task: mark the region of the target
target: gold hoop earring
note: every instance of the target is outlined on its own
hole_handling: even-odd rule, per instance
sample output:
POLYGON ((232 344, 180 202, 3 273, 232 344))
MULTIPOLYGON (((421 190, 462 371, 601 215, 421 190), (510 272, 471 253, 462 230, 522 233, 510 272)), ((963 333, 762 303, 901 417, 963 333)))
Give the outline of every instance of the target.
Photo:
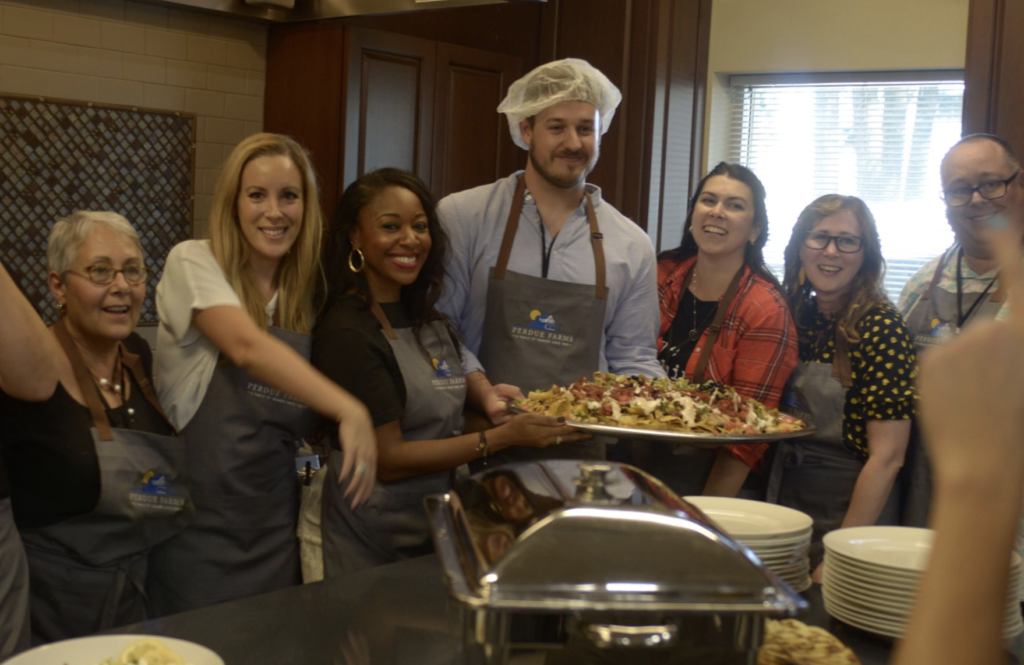
POLYGON ((357 248, 353 248, 350 252, 348 259, 348 266, 353 273, 358 273, 362 272, 366 265, 365 258, 361 250, 357 248), (354 264, 354 257, 358 255, 360 264, 357 268, 354 264))
POLYGON ((66 315, 67 307, 65 302, 59 302, 56 304, 56 308, 59 315, 62 316, 66 315))
POLYGON ((805 269, 802 265, 798 272, 797 280, 799 285, 802 286, 806 283, 806 273, 805 269))

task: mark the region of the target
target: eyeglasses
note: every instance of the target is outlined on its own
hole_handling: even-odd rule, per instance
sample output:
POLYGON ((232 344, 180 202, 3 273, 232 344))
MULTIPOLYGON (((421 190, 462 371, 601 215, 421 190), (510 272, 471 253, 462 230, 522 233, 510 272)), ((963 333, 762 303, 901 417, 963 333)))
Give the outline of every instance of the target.
POLYGON ((97 285, 108 285, 114 282, 118 273, 122 274, 126 282, 130 285, 135 286, 144 284, 147 280, 149 268, 139 265, 128 265, 121 269, 116 269, 107 263, 98 263, 75 270, 68 270, 68 272, 82 275, 97 285))
POLYGON ((822 232, 808 232, 804 240, 804 245, 809 248, 817 250, 825 250, 832 241, 835 241, 836 247, 839 252, 848 253, 854 253, 858 252, 862 249, 863 243, 862 238, 856 236, 846 235, 832 235, 822 232))
POLYGON ((996 200, 1006 195, 1008 185, 1018 177, 1020 170, 1012 176, 1004 180, 985 181, 976 187, 957 187, 943 190, 943 199, 949 207, 958 207, 966 205, 972 201, 974 192, 978 192, 984 200, 996 200))

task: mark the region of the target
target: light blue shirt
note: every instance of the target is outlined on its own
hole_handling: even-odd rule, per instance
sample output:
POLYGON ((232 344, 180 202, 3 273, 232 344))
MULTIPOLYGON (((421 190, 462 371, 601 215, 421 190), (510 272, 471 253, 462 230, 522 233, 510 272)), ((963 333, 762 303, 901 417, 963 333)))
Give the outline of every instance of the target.
MULTIPOLYGON (((651 241, 646 233, 609 204, 602 201, 600 188, 588 183, 586 188, 591 197, 601 232, 606 261, 607 304, 598 370, 622 374, 644 374, 649 377, 664 377, 664 371, 657 359, 656 342, 659 326, 656 260, 651 241)), ((450 237, 451 253, 445 284, 445 292, 439 307, 458 327, 468 351, 474 355, 480 352, 490 270, 496 263, 520 171, 498 182, 446 196, 438 205, 439 218, 450 237)), ((555 238, 547 277, 552 280, 583 284, 596 284, 595 267, 585 203, 583 199, 555 238)), ((542 276, 542 252, 541 220, 532 196, 527 192, 508 267, 510 271, 538 277, 542 276)), ((465 355, 466 372, 485 370, 476 358, 465 355)), ((546 242, 551 243, 550 236, 545 232, 546 242)))

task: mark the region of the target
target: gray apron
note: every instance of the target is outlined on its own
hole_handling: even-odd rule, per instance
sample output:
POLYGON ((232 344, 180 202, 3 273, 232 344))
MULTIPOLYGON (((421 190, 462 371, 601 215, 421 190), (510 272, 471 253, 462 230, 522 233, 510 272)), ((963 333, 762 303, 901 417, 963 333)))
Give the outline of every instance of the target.
MULTIPOLYGON (((948 256, 948 252, 939 262, 929 287, 912 309, 906 320, 907 329, 914 343, 919 360, 929 350, 946 342, 959 332, 957 298, 955 294, 938 287, 948 256)), ((915 419, 908 448, 906 463, 903 470, 904 482, 903 510, 901 524, 908 526, 927 527, 932 490, 930 462, 915 419)), ((971 306, 980 298, 976 306, 971 308, 963 323, 964 327, 977 320, 990 320, 995 318, 1005 299, 1000 287, 994 293, 976 294, 965 294, 964 300, 971 306)))
MULTIPOLYGON (((315 425, 315 414, 303 404, 252 377, 241 368, 222 362, 218 363, 200 407, 182 432, 186 445, 196 507, 193 526, 152 551, 149 587, 154 609, 160 616, 195 609, 297 585, 301 582, 296 530, 300 495, 295 468, 296 443, 315 425)), ((268 332, 309 359, 311 341, 308 335, 273 327, 268 332)))
MULTIPOLYGON (((369 501, 353 510, 349 498, 342 498, 351 478, 341 485, 336 482, 342 467, 343 455, 339 450, 332 450, 323 491, 322 514, 322 534, 325 578, 330 578, 349 572, 373 567, 432 552, 430 527, 423 505, 424 496, 448 492, 452 484, 452 472, 444 471, 396 482, 375 484, 369 501)), ((370 307, 380 322, 398 364, 406 389, 407 398, 400 426, 404 440, 437 440, 461 435, 463 427, 462 413, 466 398, 466 379, 459 357, 444 325, 440 321, 424 325, 418 342, 411 328, 393 329, 377 303, 370 307)))
MULTIPOLYGON (((654 475, 680 496, 702 495, 718 454, 717 450, 682 444, 668 445, 662 442, 632 441, 630 446, 633 462, 640 468, 654 475)), ((707 379, 705 375, 714 347, 745 271, 742 267, 732 279, 721 300, 714 318, 708 328, 702 347, 694 350, 700 352, 693 375, 687 379, 692 383, 701 383, 707 379)), ((762 499, 763 486, 756 475, 751 474, 738 494, 740 498, 762 499)), ((680 293, 685 294, 691 282, 695 270, 691 269, 684 281, 680 293)))
POLYGON ((0 602, 0 661, 17 653, 30 647, 29 600, 29 573, 23 546, 17 530, 15 526, 9 498, 0 499, 0 602))
MULTIPOLYGON (((521 215, 526 186, 524 178, 520 177, 513 199, 497 262, 490 275, 479 358, 492 384, 504 383, 517 386, 526 394, 532 390, 568 385, 599 370, 607 298, 606 275, 603 239, 589 193, 584 193, 595 263, 596 285, 569 283, 508 271, 507 267, 521 215)), ((594 442, 538 448, 514 446, 490 456, 488 461, 493 465, 532 459, 595 459, 604 457, 604 447, 594 442)))
MULTIPOLYGON (((147 619, 145 586, 148 550, 180 532, 191 520, 194 511, 189 495, 184 443, 178 438, 134 430, 112 428, 93 381, 61 320, 53 328, 71 363, 75 377, 94 421, 91 432, 98 460, 101 487, 99 499, 93 511, 49 526, 21 530, 30 572, 32 635, 36 643, 82 636, 147 619)), ((137 356, 121 349, 123 363, 138 389, 160 414, 164 415, 137 356)))
MULTIPOLYGON (((858 455, 845 444, 843 437, 843 416, 847 389, 852 383, 849 372, 849 358, 844 344, 837 344, 835 365, 816 362, 798 363, 789 380, 783 401, 785 410, 813 422, 818 429, 814 436, 777 443, 768 481, 767 501, 802 511, 813 517, 813 530, 810 554, 812 571, 822 561, 823 553, 822 537, 827 533, 840 527, 845 516, 864 462, 858 455)), ((876 523, 880 525, 896 525, 898 517, 898 490, 894 487, 876 523)))

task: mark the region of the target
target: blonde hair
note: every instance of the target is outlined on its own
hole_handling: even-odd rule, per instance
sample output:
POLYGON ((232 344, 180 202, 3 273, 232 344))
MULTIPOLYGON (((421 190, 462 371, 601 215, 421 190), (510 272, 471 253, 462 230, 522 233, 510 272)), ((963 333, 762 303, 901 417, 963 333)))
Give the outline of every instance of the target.
POLYGON ((248 269, 250 247, 239 226, 237 208, 243 169, 254 159, 266 156, 286 156, 295 164, 302 176, 304 212, 298 237, 278 268, 278 327, 307 334, 311 331, 314 315, 313 301, 318 279, 323 280, 320 260, 322 236, 324 226, 316 178, 310 157, 304 148, 288 136, 261 132, 248 137, 238 144, 227 159, 218 178, 211 211, 210 228, 211 249, 215 258, 252 319, 263 329, 267 329, 265 305, 248 269))

